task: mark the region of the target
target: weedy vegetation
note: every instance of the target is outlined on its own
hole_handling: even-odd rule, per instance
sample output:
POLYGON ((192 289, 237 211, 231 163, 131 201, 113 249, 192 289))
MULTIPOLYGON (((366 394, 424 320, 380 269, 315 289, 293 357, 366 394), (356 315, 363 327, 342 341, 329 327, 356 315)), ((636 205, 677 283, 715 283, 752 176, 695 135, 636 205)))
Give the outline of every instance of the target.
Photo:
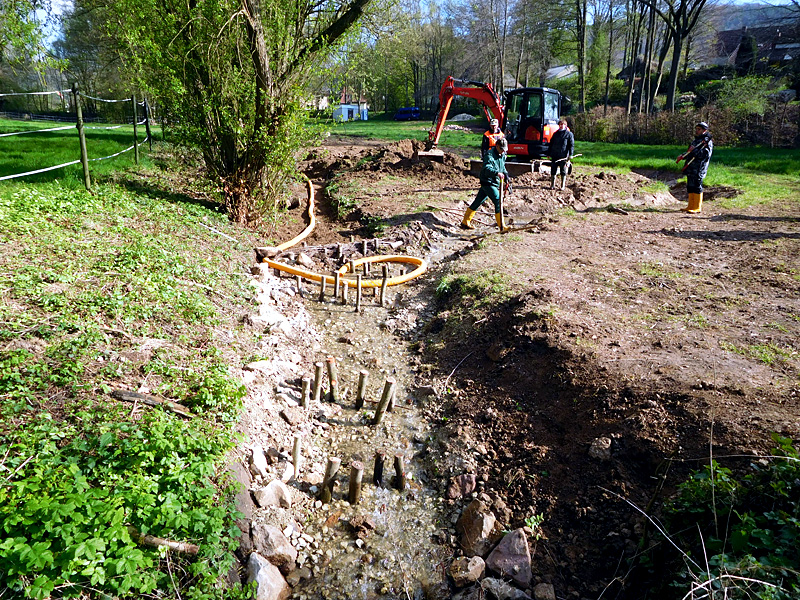
POLYGON ((790 439, 772 435, 777 447, 772 456, 754 460, 745 474, 737 474, 714 459, 680 486, 677 495, 665 506, 665 526, 676 546, 685 553, 676 577, 670 585, 669 597, 722 599, 727 598, 752 598, 766 600, 790 600, 800 595, 800 557, 796 551, 800 542, 800 455, 790 439))
POLYGON ((48 598, 53 597, 177 597, 196 599, 235 597, 245 591, 223 591, 220 581, 231 565, 239 531, 234 526, 233 485, 225 473, 225 455, 234 445, 233 427, 246 390, 227 367, 250 353, 254 337, 230 316, 247 309, 251 293, 245 288, 244 265, 251 248, 233 244, 200 225, 206 223, 221 231, 231 230, 225 217, 212 209, 165 192, 138 193, 108 182, 95 185, 95 194, 55 181, 37 184, 17 183, 0 185, 0 525, 0 597, 48 598), (116 389, 137 390, 162 396, 190 407, 192 420, 158 408, 122 403, 109 394, 116 389), (137 544, 138 533, 199 545, 195 558, 137 544))

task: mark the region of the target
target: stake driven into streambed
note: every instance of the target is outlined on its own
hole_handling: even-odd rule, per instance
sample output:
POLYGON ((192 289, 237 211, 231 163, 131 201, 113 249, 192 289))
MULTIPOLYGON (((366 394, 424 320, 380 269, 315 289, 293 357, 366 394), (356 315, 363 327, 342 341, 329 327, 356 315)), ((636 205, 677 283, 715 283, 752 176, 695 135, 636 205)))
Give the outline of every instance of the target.
MULTIPOLYGON (((416 268, 405 274, 387 279, 385 285, 389 286, 402 284, 423 274, 427 268, 427 262, 423 259, 406 255, 378 255, 371 257, 366 257, 352 261, 340 268, 337 272, 341 275, 355 270, 358 266, 369 263, 400 263, 414 265, 416 268)), ((264 258, 263 262, 271 268, 317 282, 334 283, 334 277, 313 272, 296 266, 290 265, 264 258)), ((313 186, 310 180, 306 177, 309 198, 308 205, 309 225, 296 237, 273 248, 278 251, 282 251, 292 247, 307 237, 312 232, 316 225, 316 220, 314 212, 314 197, 313 186)), ((374 288, 384 286, 383 279, 369 279, 361 282, 361 287, 374 288)), ((343 285, 354 288, 358 285, 356 281, 340 278, 343 285)))

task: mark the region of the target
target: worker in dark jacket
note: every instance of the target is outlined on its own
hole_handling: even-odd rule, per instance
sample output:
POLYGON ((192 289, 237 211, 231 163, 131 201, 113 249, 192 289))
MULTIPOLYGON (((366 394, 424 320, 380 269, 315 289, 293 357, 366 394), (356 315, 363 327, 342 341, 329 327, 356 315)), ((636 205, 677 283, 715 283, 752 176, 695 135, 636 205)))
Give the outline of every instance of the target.
POLYGON ((703 188, 702 184, 705 177, 713 150, 713 142, 707 122, 699 122, 695 127, 695 137, 687 151, 676 159, 677 164, 682 160, 686 160, 683 170, 687 177, 688 206, 680 210, 691 213, 700 213, 702 208, 703 188))
POLYGON ((551 158, 551 176, 550 189, 554 189, 556 175, 560 170, 562 178, 560 189, 565 189, 569 163, 574 151, 574 135, 568 128, 566 120, 562 117, 558 123, 558 129, 552 136, 549 143, 549 154, 551 158))
POLYGON ((471 222, 478 209, 487 198, 491 198, 494 204, 496 221, 501 231, 505 230, 503 219, 501 201, 501 187, 506 186, 509 190, 511 185, 507 183, 508 174, 505 165, 506 155, 508 148, 508 143, 505 137, 497 140, 495 144, 487 153, 479 176, 481 185, 476 198, 467 210, 460 226, 465 229, 475 229, 471 222))
POLYGON ((490 119, 490 129, 484 133, 481 148, 481 156, 484 161, 490 148, 495 147, 496 141, 505 137, 499 126, 499 121, 496 119, 490 119))

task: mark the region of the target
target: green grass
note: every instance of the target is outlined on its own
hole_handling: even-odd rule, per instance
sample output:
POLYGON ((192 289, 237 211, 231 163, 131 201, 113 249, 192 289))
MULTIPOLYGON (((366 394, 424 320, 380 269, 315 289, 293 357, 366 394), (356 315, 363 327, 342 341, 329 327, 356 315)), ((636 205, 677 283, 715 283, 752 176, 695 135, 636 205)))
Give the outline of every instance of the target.
MULTIPOLYGON (((336 123, 329 121, 324 123, 331 134, 379 140, 396 141, 407 139, 413 139, 423 141, 428 140, 428 133, 432 125, 431 120, 405 121, 397 122, 388 117, 379 116, 366 121, 353 121, 341 123, 336 123)), ((439 148, 470 152, 478 155, 481 144, 481 134, 463 131, 443 131, 440 137, 439 148)), ((480 117, 468 122, 460 122, 456 124, 467 126, 477 124, 485 124, 485 118, 480 117)))
POLYGON ((506 301, 512 297, 513 291, 506 276, 502 273, 491 269, 486 269, 469 274, 450 274, 443 276, 434 292, 438 299, 453 303, 457 302, 461 305, 476 308, 493 305, 506 301))
MULTIPOLYGON (((249 308, 245 278, 230 269, 250 255, 250 244, 236 245, 198 225, 202 222, 241 237, 218 212, 167 191, 133 185, 97 184, 93 195, 57 181, 45 183, 10 182, 0 186, 0 467, 0 597, 171 597, 179 589, 185 598, 221 598, 218 582, 231 563, 233 524, 232 491, 223 474, 245 389, 228 371, 229 365, 252 353, 253 335, 242 329, 235 316, 249 308), (185 404, 197 417, 191 421, 162 410, 119 402, 109 394, 114 389, 140 390, 185 404), (136 544, 128 528, 147 534, 200 545, 200 554, 193 560, 136 544)), ((149 185, 159 174, 147 172, 140 178, 149 185)))
MULTIPOLYGON (((0 133, 34 130, 72 125, 70 129, 52 132, 34 133, 0 138, 0 177, 44 168, 80 159, 79 137, 74 124, 46 122, 25 122, 9 120, 0 120, 0 133)), ((85 134, 89 160, 115 154, 133 145, 133 125, 125 125, 117 129, 101 129, 113 125, 99 123, 86 124, 85 134)), ((47 182, 58 179, 71 186, 83 186, 82 165, 78 164, 22 178, 26 183, 47 182)), ((89 162, 91 176, 105 176, 116 170, 124 169, 134 164, 134 154, 131 150, 117 157, 89 162)), ((147 165, 149 148, 147 143, 140 146, 140 160, 147 165)), ((138 140, 142 141, 146 135, 144 125, 138 128, 138 140)), ((160 140, 160 128, 154 128, 153 136, 160 140)))
MULTIPOLYGON (((800 192, 800 149, 741 148, 715 147, 708 174, 703 183, 707 186, 728 186, 738 189, 742 194, 734 198, 717 200, 718 205, 728 208, 740 207, 778 200, 796 202, 800 192)), ((673 172, 677 178, 681 178, 680 168, 675 162, 675 157, 686 150, 684 146, 653 146, 633 144, 616 144, 584 142, 578 141, 575 150, 584 155, 576 159, 576 165, 584 164, 596 167, 607 167, 619 171, 650 171, 673 172)))

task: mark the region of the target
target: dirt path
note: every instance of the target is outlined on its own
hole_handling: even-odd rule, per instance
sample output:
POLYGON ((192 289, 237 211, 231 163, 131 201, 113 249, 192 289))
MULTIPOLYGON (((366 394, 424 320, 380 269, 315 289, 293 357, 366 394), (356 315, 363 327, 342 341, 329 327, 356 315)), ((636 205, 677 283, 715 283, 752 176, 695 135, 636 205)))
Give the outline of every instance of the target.
MULTIPOLYGON (((611 597, 640 598, 651 581, 632 565, 643 533, 643 517, 630 505, 657 507, 675 485, 710 456, 761 454, 770 451, 772 433, 797 439, 800 434, 800 224, 796 202, 743 209, 722 209, 716 199, 731 196, 732 190, 708 190, 702 215, 692 216, 679 212, 682 187, 654 195, 649 176, 579 168, 566 191, 546 189, 546 175, 530 174, 515 180, 515 193, 505 206, 516 223, 539 223, 529 231, 504 235, 466 236, 456 227, 477 186, 459 157, 448 155, 443 164, 416 162, 411 141, 385 145, 333 140, 308 160, 306 171, 321 189, 335 180, 334 197, 321 200, 321 223, 309 244, 349 242, 350 237, 400 239, 419 254, 438 259, 430 275, 402 292, 409 305, 423 309, 383 324, 418 354, 414 384, 436 390, 438 399, 413 400, 427 410, 438 436, 427 447, 429 463, 441 469, 438 484, 442 496, 451 476, 473 473, 504 529, 542 521, 532 532, 534 583, 552 582, 559 598, 597 597, 605 588, 611 597), (443 275, 460 278, 463 293, 433 293, 443 275), (469 284, 488 280, 494 283, 479 294, 469 284), (610 452, 596 451, 601 439, 610 443, 610 452), (333 220, 332 198, 344 219, 333 220), (611 212, 609 204, 626 210, 611 212)), ((467 499, 450 500, 449 515, 457 515, 467 499)), ((447 545, 453 542, 446 527, 439 539, 447 545)))

